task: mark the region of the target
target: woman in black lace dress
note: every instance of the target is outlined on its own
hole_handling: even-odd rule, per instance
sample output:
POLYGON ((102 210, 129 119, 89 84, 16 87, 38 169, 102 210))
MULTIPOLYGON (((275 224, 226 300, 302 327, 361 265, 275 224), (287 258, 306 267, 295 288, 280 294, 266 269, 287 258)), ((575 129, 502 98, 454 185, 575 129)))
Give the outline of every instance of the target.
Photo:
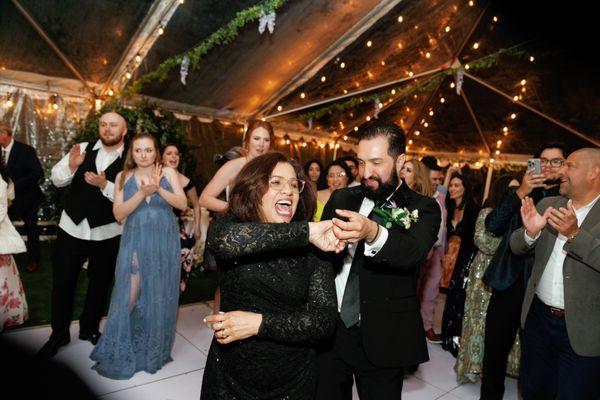
POLYGON ((331 221, 308 222, 314 213, 315 194, 305 182, 301 169, 280 153, 269 153, 258 157, 247 163, 236 178, 230 197, 229 212, 224 218, 211 222, 206 245, 214 255, 220 268, 221 308, 224 313, 210 316, 205 320, 215 332, 204 374, 201 399, 313 399, 316 385, 316 367, 312 342, 333 333, 337 314, 333 267, 317 255, 318 251, 311 244, 325 251, 339 250, 340 244, 333 235, 331 221))

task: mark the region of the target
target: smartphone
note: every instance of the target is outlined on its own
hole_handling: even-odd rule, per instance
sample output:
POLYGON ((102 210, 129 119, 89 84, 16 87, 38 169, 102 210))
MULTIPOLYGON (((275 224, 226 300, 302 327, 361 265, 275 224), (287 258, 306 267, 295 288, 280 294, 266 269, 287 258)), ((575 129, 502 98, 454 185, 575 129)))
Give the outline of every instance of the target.
POLYGON ((529 159, 527 162, 527 170, 532 170, 533 168, 533 174, 541 174, 542 172, 540 159, 538 158, 532 158, 534 159, 529 159))

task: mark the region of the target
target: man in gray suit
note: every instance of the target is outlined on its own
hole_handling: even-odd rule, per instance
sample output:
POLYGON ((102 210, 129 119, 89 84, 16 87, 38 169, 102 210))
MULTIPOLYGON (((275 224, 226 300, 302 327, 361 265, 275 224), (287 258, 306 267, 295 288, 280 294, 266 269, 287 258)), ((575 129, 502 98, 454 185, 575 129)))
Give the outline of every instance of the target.
POLYGON ((585 148, 572 153, 561 168, 560 196, 544 198, 535 208, 531 199, 527 197, 522 200, 521 214, 524 226, 512 233, 510 247, 516 255, 523 255, 535 251, 535 259, 531 277, 526 291, 521 319, 523 329, 522 340, 521 385, 524 400, 536 399, 558 399, 597 400, 600 396, 600 148, 585 148))

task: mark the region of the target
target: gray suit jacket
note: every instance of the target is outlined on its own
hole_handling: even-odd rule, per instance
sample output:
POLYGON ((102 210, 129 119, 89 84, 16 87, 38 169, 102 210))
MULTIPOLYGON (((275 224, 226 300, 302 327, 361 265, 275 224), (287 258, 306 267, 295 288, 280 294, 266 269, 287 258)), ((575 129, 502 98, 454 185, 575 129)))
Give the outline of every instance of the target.
MULTIPOLYGON (((580 232, 571 243, 567 242, 563 248, 567 253, 563 267, 565 314, 567 331, 571 345, 577 354, 583 356, 600 356, 600 201, 597 201, 583 222, 580 232)), ((524 228, 517 229, 511 236, 510 245, 513 252, 518 255, 524 255, 535 251, 535 258, 531 276, 526 291, 521 318, 523 327, 538 285, 555 244, 558 234, 553 228, 547 225, 536 242, 532 246, 528 246, 524 237, 524 228)), ((568 199, 562 196, 547 197, 538 203, 537 210, 541 215, 550 206, 555 208, 566 207, 568 199)))

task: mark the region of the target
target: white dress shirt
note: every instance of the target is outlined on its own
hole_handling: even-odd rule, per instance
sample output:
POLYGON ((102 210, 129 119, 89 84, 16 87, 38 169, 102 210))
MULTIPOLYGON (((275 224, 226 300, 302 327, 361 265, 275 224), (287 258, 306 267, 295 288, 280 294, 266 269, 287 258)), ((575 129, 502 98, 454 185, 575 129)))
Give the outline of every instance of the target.
MULTIPOLYGON (((564 309, 563 265, 567 254, 563 248, 568 238, 559 233, 554 246, 542 275, 536 289, 536 294, 540 300, 549 306, 564 309)), ((575 210, 578 226, 580 227, 588 214, 600 197, 600 194, 589 204, 575 210)), ((530 246, 541 236, 541 231, 536 237, 532 239, 525 232, 525 240, 530 246)))
POLYGON ((11 140, 7 147, 2 148, 2 156, 4 156, 4 160, 6 166, 7 165, 10 155, 11 150, 14 144, 14 140, 12 137, 11 140))
MULTIPOLYGON (((341 270, 335 278, 336 291, 338 304, 338 311, 341 311, 341 307, 346 284, 356 249, 357 243, 352 244, 348 244, 347 253, 344 259, 343 265, 341 270)), ((388 238, 388 230, 384 227, 380 225, 379 227, 380 231, 378 237, 372 244, 364 243, 364 255, 368 257, 373 257, 381 250, 388 238)), ((373 200, 365 197, 361 205, 359 212, 361 215, 368 216, 373 209, 375 204, 373 200)))
MULTIPOLYGON (((73 237, 84 240, 100 241, 116 237, 122 233, 122 226, 115 222, 93 228, 91 228, 87 219, 83 219, 77 226, 63 209, 59 223, 59 227, 73 237)), ((123 145, 117 149, 109 152, 106 151, 99 139, 94 145, 93 150, 98 150, 95 162, 97 174, 104 171, 116 160, 122 155, 124 149, 123 145)), ((53 183, 56 187, 63 187, 67 186, 71 183, 75 173, 70 171, 69 164, 69 154, 67 154, 52 168, 51 179, 53 183)), ((114 182, 107 181, 105 188, 101 191, 103 195, 111 201, 114 201, 114 182)), ((83 153, 87 147, 87 141, 80 143, 80 151, 83 153)))

